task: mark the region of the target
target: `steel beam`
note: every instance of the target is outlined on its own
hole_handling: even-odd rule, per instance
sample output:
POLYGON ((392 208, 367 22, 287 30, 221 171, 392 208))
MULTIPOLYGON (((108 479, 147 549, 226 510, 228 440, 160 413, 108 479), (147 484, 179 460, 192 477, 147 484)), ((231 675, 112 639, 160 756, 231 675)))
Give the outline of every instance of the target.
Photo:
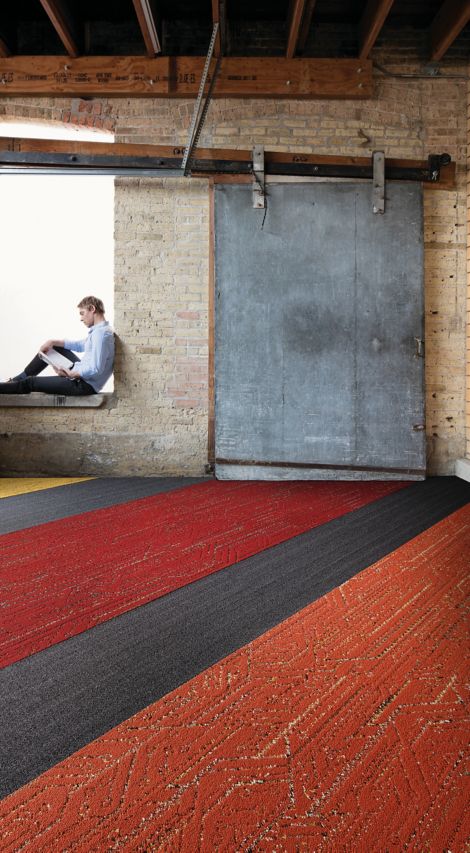
MULTIPOLYGON (((90 173, 118 175, 123 174, 133 174, 137 176, 180 176, 184 174, 180 156, 167 157, 99 155, 72 153, 0 150, 0 173, 14 170, 15 174, 39 172, 52 174, 56 171, 79 174, 90 173)), ((362 165, 355 164, 311 162, 282 162, 265 158, 264 171, 267 176, 296 176, 373 180, 373 162, 362 165)), ((430 155, 427 165, 420 166, 392 165, 385 160, 385 180, 419 181, 426 183, 439 183, 441 168, 451 162, 450 154, 430 155)), ((253 175, 254 165, 252 160, 220 159, 213 157, 191 159, 189 173, 210 177, 216 175, 253 175)))

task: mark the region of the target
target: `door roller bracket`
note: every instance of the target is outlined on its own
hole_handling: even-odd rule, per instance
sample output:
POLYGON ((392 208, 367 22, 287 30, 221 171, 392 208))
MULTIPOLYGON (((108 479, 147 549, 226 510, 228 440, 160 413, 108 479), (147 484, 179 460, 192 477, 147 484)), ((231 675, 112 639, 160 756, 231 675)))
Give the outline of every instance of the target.
POLYGON ((253 180, 253 208, 258 209, 265 209, 265 173, 264 148, 261 144, 253 147, 252 152, 253 180))
POLYGON ((384 214, 385 210, 385 157, 384 152, 376 151, 372 155, 373 179, 373 199, 372 212, 375 214, 384 214))
POLYGON ((415 337, 415 356, 420 358, 424 358, 424 340, 418 337, 415 337))

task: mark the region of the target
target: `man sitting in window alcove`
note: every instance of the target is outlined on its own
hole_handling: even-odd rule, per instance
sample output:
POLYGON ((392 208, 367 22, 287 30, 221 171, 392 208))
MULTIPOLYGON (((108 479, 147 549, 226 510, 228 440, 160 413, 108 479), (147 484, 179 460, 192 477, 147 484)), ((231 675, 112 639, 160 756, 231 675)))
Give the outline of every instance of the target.
POLYGON ((0 394, 25 394, 35 391, 58 395, 73 396, 82 396, 98 393, 103 387, 112 374, 114 357, 114 331, 105 319, 105 310, 102 300, 93 296, 86 296, 78 304, 80 319, 88 329, 88 336, 83 340, 47 340, 40 348, 38 353, 20 374, 5 382, 0 383, 0 394), (54 351, 59 353, 68 360, 69 366, 60 366, 51 365, 57 375, 53 377, 42 377, 38 375, 45 369, 50 361, 40 356, 49 354, 54 358, 54 351), (81 359, 76 356, 76 352, 84 353, 81 359))

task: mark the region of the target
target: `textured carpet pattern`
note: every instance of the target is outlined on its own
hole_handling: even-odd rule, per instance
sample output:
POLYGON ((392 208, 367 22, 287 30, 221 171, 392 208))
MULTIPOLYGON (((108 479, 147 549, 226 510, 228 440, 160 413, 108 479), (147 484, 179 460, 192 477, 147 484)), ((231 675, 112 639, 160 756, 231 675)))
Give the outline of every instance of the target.
POLYGON ((40 853, 107 851, 221 851, 343 851, 464 850, 470 829, 467 807, 470 790, 465 770, 469 730, 464 695, 468 661, 468 635, 465 602, 468 591, 470 540, 470 509, 467 505, 297 614, 102 737, 3 801, 0 810, 0 829, 5 853, 19 850, 40 853))
POLYGON ((0 515, 0 534, 10 533, 49 522, 104 508, 118 505, 142 498, 183 488, 193 484, 208 481, 208 478, 158 477, 110 477, 90 479, 65 486, 14 495, 3 500, 0 515))
POLYGON ((360 482, 356 483, 255 483, 211 482, 202 484, 5 535, 0 540, 1 580, 4 598, 0 639, 0 665, 4 666, 85 630, 283 541, 403 488, 403 483, 360 482))
POLYGON ((434 478, 414 484, 238 563, 235 572, 230 566, 139 607, 9 666, 0 671, 0 796, 6 796, 100 736, 332 590, 470 501, 470 484, 455 478, 434 478))
POLYGON ((91 479, 86 477, 79 478, 0 478, 0 499, 18 495, 30 493, 72 484, 85 481, 91 479))

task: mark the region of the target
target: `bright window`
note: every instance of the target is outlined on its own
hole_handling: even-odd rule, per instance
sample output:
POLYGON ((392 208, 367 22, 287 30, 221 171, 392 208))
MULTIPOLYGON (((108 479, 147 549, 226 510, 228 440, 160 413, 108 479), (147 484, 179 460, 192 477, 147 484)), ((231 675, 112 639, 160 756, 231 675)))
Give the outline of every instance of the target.
MULTIPOLYGON (((109 176, 49 175, 0 175, 1 198, 0 209, 1 284, 0 291, 0 380, 20 372, 47 338, 85 338, 87 331, 78 318, 77 302, 86 295, 96 295, 103 300, 106 310, 106 319, 113 323, 113 297, 114 283, 113 260, 114 200, 114 178, 109 176)), ((103 141, 113 141, 113 134, 58 126, 0 122, 0 136, 8 136, 103 141)), ((112 390, 112 380, 105 390, 112 390)))

